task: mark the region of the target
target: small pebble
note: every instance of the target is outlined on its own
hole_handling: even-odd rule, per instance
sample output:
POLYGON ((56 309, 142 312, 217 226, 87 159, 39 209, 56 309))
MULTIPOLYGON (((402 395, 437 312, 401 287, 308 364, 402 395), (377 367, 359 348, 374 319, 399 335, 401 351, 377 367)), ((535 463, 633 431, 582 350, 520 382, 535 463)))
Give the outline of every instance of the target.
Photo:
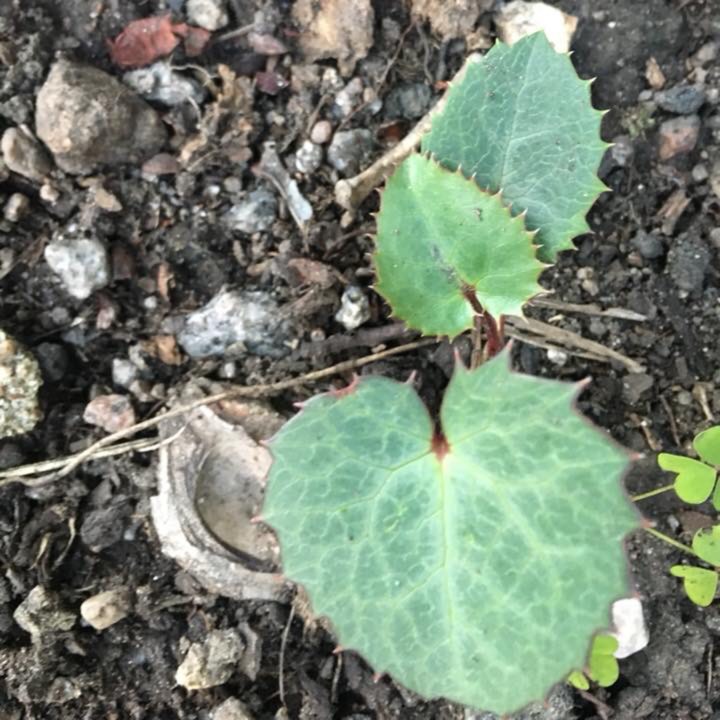
POLYGON ((4 133, 0 142, 0 148, 5 165, 12 171, 32 181, 40 183, 52 170, 53 166, 51 158, 38 140, 27 131, 19 128, 8 128, 4 133))
POLYGON ((708 247, 701 239, 693 236, 683 235, 674 241, 668 254, 667 268, 671 278, 679 290, 689 293, 701 292, 711 259, 708 247))
POLYGON ((186 11, 187 17, 190 23, 212 32, 216 31, 228 25, 229 19, 225 6, 224 0, 187 0, 186 5, 186 11))
POLYGON ((30 205, 29 199, 24 195, 20 193, 13 193, 6 202, 3 212, 5 219, 10 222, 15 223, 22 219, 28 212, 30 205))
POLYGON ((304 174, 311 174, 319 168, 322 162, 323 154, 321 146, 309 140, 305 140, 298 150, 295 157, 295 163, 297 171, 304 174))
POLYGON ((254 720, 254 716, 250 712, 246 706, 239 700, 231 697, 224 701, 223 703, 212 710, 210 716, 210 720, 254 720))
POLYGON ((98 426, 110 433, 125 429, 135 424, 136 419, 135 412, 130 401, 126 396, 115 394, 99 395, 89 402, 84 411, 83 420, 89 424, 98 426))
POLYGON ((0 391, 0 438, 10 437, 28 432, 34 427, 42 415, 38 404, 37 395, 42 382, 42 376, 38 363, 33 356, 10 336, 0 330, 0 391))
POLYGON ((632 405, 638 403, 641 398, 654 384, 654 378, 650 375, 646 373, 633 373, 626 376, 623 381, 623 396, 628 403, 632 405))
POLYGON ((223 219, 226 226, 233 230, 239 231, 249 234, 268 231, 271 227, 277 216, 278 203, 275 194, 264 188, 258 188, 248 194, 246 198, 233 205, 225 214, 223 219))
POLYGON ((18 625, 32 636, 33 642, 37 642, 45 636, 69 630, 75 625, 76 617, 74 613, 63 609, 57 596, 47 590, 42 586, 38 585, 32 589, 14 611, 13 618, 18 625))
POLYGON ((402 118, 412 120, 422 117, 426 112, 432 100, 432 91, 426 83, 405 83, 396 86, 389 93, 385 103, 385 114, 388 119, 402 118))
POLYGON ((65 288, 70 295, 80 300, 88 298, 93 292, 106 286, 110 281, 110 264, 106 247, 96 238, 87 238, 79 237, 55 240, 47 245, 44 252, 45 258, 49 266, 61 279, 65 288))
POLYGON ((188 102, 197 105, 203 102, 206 94, 204 88, 196 81, 172 69, 168 63, 161 61, 144 68, 128 72, 123 75, 123 81, 144 98, 172 107, 188 102))
POLYGON ((696 145, 701 125, 699 117, 695 115, 689 115, 665 121, 660 125, 659 136, 660 141, 659 150, 659 156, 661 160, 667 160, 673 157, 691 152, 696 145))
POLYGON ((198 358, 224 355, 232 346, 237 345, 254 354, 279 357, 287 352, 286 342, 288 335, 288 324, 280 318, 281 312, 272 296, 262 291, 247 291, 243 292, 223 290, 205 305, 187 316, 177 338, 184 351, 192 357, 198 358))
POLYGON ((643 231, 639 231, 632 240, 632 244, 639 252, 642 257, 646 259, 656 259, 662 257, 665 253, 665 248, 663 243, 656 235, 647 233, 643 231))
POLYGON ((709 173, 707 166, 703 163, 699 163, 692 168, 691 174, 693 181, 697 183, 701 183, 708 179, 709 173))
POLYGON ((341 306, 335 316, 335 320, 344 326, 346 330, 351 331, 356 329, 370 319, 370 308, 368 299, 361 289, 357 286, 349 285, 345 290, 341 298, 341 306))
POLYGON ((234 672, 238 662, 244 653, 245 645, 238 631, 233 629, 210 631, 202 643, 190 643, 183 661, 176 672, 175 679, 177 684, 189 690, 196 690, 205 689, 221 685, 228 681, 234 672))
POLYGON ((690 85, 679 85, 668 89, 660 91, 655 94, 655 99, 658 105, 663 109, 669 112, 680 115, 691 115, 699 110, 705 101, 705 95, 702 89, 696 86, 690 85))
POLYGON ((319 120, 314 125, 311 131, 310 138, 313 143, 320 145, 325 144, 330 141, 332 134, 332 126, 330 122, 326 120, 319 120))
POLYGON ((355 129, 336 132, 328 150, 328 161, 342 176, 349 177, 358 173, 362 165, 366 160, 373 146, 373 136, 370 130, 364 129, 355 129))
POLYGON ((126 587, 113 590, 102 592, 89 598, 83 602, 80 608, 81 616, 90 626, 99 631, 105 630, 128 616, 132 606, 131 594, 126 587))
POLYGON ((564 366, 568 360, 568 355, 564 351, 554 348, 547 348, 547 354, 548 360, 553 364, 560 367, 564 366))

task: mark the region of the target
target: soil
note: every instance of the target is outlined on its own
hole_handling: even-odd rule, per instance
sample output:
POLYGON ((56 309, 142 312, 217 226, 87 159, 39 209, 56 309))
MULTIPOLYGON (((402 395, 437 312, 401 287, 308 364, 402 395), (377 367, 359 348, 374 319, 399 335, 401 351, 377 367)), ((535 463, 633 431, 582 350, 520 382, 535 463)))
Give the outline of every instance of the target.
MULTIPOLYGON (((335 173, 326 162, 299 182, 316 215, 305 238, 284 208, 269 230, 249 236, 228 229, 219 219, 232 202, 233 181, 249 192, 263 183, 251 170, 270 138, 286 163, 307 136, 311 116, 332 118, 330 103, 320 104, 319 79, 302 89, 293 84, 270 95, 256 88, 247 144, 252 157, 244 165, 220 150, 218 126, 202 159, 175 176, 147 180, 134 165, 104 167, 101 182, 122 203, 122 212, 90 214, 92 229, 112 247, 114 281, 85 301, 73 299, 43 260, 43 246, 74 222, 87 222, 88 191, 79 179, 54 171, 63 200, 52 206, 38 196, 38 187, 15 175, 0 184, 0 198, 19 191, 30 199, 30 211, 15 222, 0 219, 0 249, 12 250, 13 266, 0 280, 0 326, 38 356, 45 380, 40 398, 45 418, 30 434, 0 441, 0 467, 10 467, 76 452, 103 433, 82 421, 84 407, 98 392, 128 392, 113 384, 112 359, 143 358, 143 389, 131 397, 139 418, 153 415, 171 392, 193 378, 226 379, 245 384, 280 380, 364 354, 382 339, 345 343, 346 331, 334 318, 344 284, 360 284, 370 301, 369 329, 388 325, 388 310, 372 291, 369 257, 376 197, 369 198, 351 226, 332 200, 335 173), (177 318, 209 301, 224 287, 268 291, 285 310, 297 343, 280 358, 241 353, 231 366, 221 360, 164 362, 149 347, 177 318), (289 269, 294 258, 314 259, 333 269, 332 279, 321 290, 298 281, 289 269), (311 338, 335 338, 311 353, 304 350, 311 338), (158 268, 173 275, 167 291, 158 268)), ((284 657, 284 697, 290 718, 481 718, 447 702, 424 702, 385 678, 373 682, 373 670, 354 654, 333 655, 334 639, 321 625, 306 625, 297 615, 288 627, 289 605, 235 601, 209 594, 162 553, 149 516, 158 460, 153 453, 135 453, 88 463, 66 478, 34 487, 16 483, 0 486, 0 719, 203 719, 226 698, 238 697, 257 719, 284 716, 278 688, 282 633, 289 627, 284 657), (198 641, 211 629, 232 628, 244 623, 260 636, 262 655, 254 681, 238 671, 219 687, 189 693, 174 683, 184 637, 198 641), (84 598, 123 585, 136 599, 132 615, 101 633, 82 623, 34 641, 13 620, 13 611, 40 584, 75 614, 84 598)), ((654 462, 656 450, 685 451, 694 434, 720 414, 720 307, 718 303, 720 198, 711 189, 713 163, 720 160, 720 62, 711 58, 703 68, 707 100, 698 112, 702 126, 696 147, 667 161, 659 159, 660 124, 673 116, 660 108, 648 110, 647 62, 654 57, 670 88, 690 77, 701 47, 720 40, 720 0, 565 0, 552 3, 580 18, 572 59, 582 77, 594 77, 594 105, 608 109, 602 135, 615 143, 600 171, 612 192, 602 195, 588 217, 594 233, 582 237, 542 279, 558 301, 632 310, 647 317, 644 323, 534 307, 530 314, 596 340, 645 365, 640 381, 619 364, 601 363, 516 342, 514 363, 526 372, 563 379, 593 378, 579 403, 582 411, 624 446, 643 454, 625 482, 631 494, 668 483, 654 462), (672 194, 688 201, 680 215, 667 203, 672 194), (654 238, 657 252, 641 251, 643 232, 654 238)), ((594 691, 602 707, 565 687, 533 718, 601 718, 670 720, 720 718, 719 605, 701 609, 691 604, 667 569, 681 554, 640 531, 627 542, 634 581, 644 605, 651 639, 647 649, 621 662, 621 679, 609 689, 594 691)), ((174 10, 181 21, 180 2, 153 0, 97 3, 89 0, 5 0, 0 5, 0 39, 13 45, 19 62, 0 68, 0 129, 32 122, 36 95, 57 52, 117 75, 104 44, 131 20, 174 10)), ((402 84, 422 83, 439 95, 438 81, 448 80, 467 54, 464 39, 442 42, 418 24, 398 43, 410 20, 405 3, 375 1, 374 46, 353 73, 373 88, 390 66, 379 94, 384 101, 402 84)), ((406 379, 413 370, 426 402, 437 407, 453 357, 446 342, 375 363, 361 370, 406 379)), ((365 107, 344 121, 347 127, 371 130, 374 145, 365 166, 412 126, 414 118, 365 107)), ((668 493, 644 502, 641 509, 661 530, 682 540, 713 511, 702 505, 700 521, 668 493)), ((267 62, 241 38, 188 61, 215 75, 220 62, 251 76, 267 62)), ((285 78, 302 62, 287 1, 275 0, 265 7, 290 51, 277 66, 285 78)), ((288 418, 295 401, 348 380, 349 376, 286 393, 272 402, 288 418)), ((163 110, 179 135, 197 121, 192 112, 163 110)), ((237 0, 231 28, 249 23, 256 8, 250 0, 237 0)), ((493 37, 489 13, 479 19, 493 37)), ((321 69, 336 67, 334 60, 320 60, 321 69)))

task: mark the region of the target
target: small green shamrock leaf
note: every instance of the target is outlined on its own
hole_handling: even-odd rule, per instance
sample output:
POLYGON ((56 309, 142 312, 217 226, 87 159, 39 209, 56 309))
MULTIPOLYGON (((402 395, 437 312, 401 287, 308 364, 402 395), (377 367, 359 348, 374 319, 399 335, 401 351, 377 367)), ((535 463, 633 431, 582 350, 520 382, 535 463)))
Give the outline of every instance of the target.
POLYGON ((615 637, 607 635, 597 635, 593 640, 589 660, 589 677, 603 687, 608 687, 615 683, 619 676, 619 666, 614 654, 617 650, 618 646, 618 642, 615 637))
POLYGON ((566 681, 578 689, 583 690, 588 690, 590 686, 589 681, 585 674, 581 671, 573 671, 568 677, 566 681))
POLYGON ((467 178, 473 177, 481 187, 493 191, 502 190, 503 197, 516 214, 527 210, 526 224, 531 229, 539 229, 540 258, 551 263, 560 250, 572 248, 572 238, 589 230, 585 215, 599 194, 607 189, 595 174, 608 144, 600 139, 601 112, 591 107, 590 83, 579 79, 568 56, 556 53, 543 33, 539 32, 522 39, 511 46, 499 42, 478 61, 469 63, 463 77, 449 89, 444 110, 435 116, 431 129, 422 140, 422 150, 431 152, 444 166, 454 170, 460 167, 467 178))
POLYGON ((693 446, 702 460, 712 465, 720 465, 720 426, 714 426, 703 431, 697 435, 693 441, 693 446))
POLYGON ((718 581, 718 576, 716 571, 693 566, 679 565, 675 565, 670 568, 670 573, 675 576, 683 578, 683 584, 685 592, 691 601, 702 607, 706 607, 710 605, 715 597, 718 581))
POLYGON ((686 457, 668 453, 659 453, 658 458, 658 464, 664 470, 678 473, 674 483, 675 492, 683 501, 693 504, 698 504, 706 501, 712 492, 716 478, 716 471, 702 462, 686 457))
POLYGON ((543 266, 535 257, 535 248, 521 218, 513 218, 499 197, 482 191, 475 183, 458 173, 450 172, 428 157, 416 154, 407 158, 388 181, 377 220, 376 288, 389 302, 395 315, 425 334, 454 336, 471 327, 475 313, 467 297, 472 294, 491 315, 522 315, 522 305, 543 289, 536 283, 543 266))
POLYGON ((711 501, 713 506, 716 510, 720 512, 720 483, 717 483, 714 490, 711 501))
POLYGON ((379 377, 363 377, 346 391, 313 397, 281 430, 270 445, 273 459, 262 516, 277 531, 285 574, 306 588, 316 613, 330 618, 341 646, 360 651, 377 671, 388 672, 405 686, 425 696, 441 696, 502 715, 543 697, 554 683, 585 663, 590 635, 607 622, 609 603, 628 594, 627 565, 622 545, 622 536, 638 526, 638 514, 623 495, 618 481, 627 465, 627 456, 571 408, 578 386, 511 372, 507 350, 471 372, 459 364, 445 393, 440 414, 442 434, 436 433, 433 421, 412 386, 379 377))
POLYGON ((720 566, 720 525, 716 525, 711 528, 698 530, 693 538, 692 544, 692 548, 699 558, 711 565, 716 566, 720 566))

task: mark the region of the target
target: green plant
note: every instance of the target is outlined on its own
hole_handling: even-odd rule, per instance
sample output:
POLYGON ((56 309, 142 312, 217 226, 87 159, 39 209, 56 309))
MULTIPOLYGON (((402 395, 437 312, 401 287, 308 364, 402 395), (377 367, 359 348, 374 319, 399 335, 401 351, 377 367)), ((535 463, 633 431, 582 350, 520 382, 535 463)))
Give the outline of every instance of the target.
MULTIPOLYGON (((662 453, 658 454, 658 464, 664 470, 677 473, 673 483, 636 496, 635 501, 673 490, 681 500, 691 504, 700 504, 712 497, 712 504, 716 510, 720 510, 720 483, 716 482, 720 463, 720 426, 713 426, 699 433, 693 440, 693 446, 701 460, 697 460, 676 454, 662 453)), ((700 606, 707 607, 713 602, 718 584, 718 568, 720 564, 720 524, 707 529, 700 529, 694 535, 691 546, 687 546, 652 528, 647 530, 660 539, 710 565, 713 569, 684 565, 675 565, 670 568, 671 574, 683 579, 683 587, 690 600, 700 606)))
POLYGON ((581 690, 589 690, 591 681, 595 681, 600 687, 608 687, 614 684, 619 676, 619 666, 614 654, 618 648, 618 643, 615 637, 608 635, 596 635, 592 643, 588 660, 588 667, 586 671, 575 670, 568 676, 568 683, 581 690))
MULTIPOLYGON (((556 54, 541 33, 508 47, 499 43, 479 62, 470 64, 422 143, 422 152, 406 159, 387 183, 378 217, 377 288, 401 320, 427 334, 454 336, 470 328, 485 336, 484 363, 469 370, 459 363, 445 394, 437 427, 411 386, 379 377, 357 379, 350 387, 310 399, 271 443, 273 460, 262 517, 278 534, 286 574, 305 586, 316 612, 330 617, 342 646, 360 651, 374 667, 423 695, 444 697, 502 714, 541 697, 576 667, 584 667, 593 634, 607 625, 610 602, 629 592, 622 538, 640 524, 619 483, 630 459, 577 413, 572 402, 582 386, 513 373, 503 343, 503 314, 521 314, 524 303, 541 290, 537 281, 544 262, 550 261, 587 227, 584 215, 603 187, 595 174, 606 144, 599 139, 600 112, 590 106, 589 84, 578 79, 567 56, 556 54)), ((607 680, 609 642, 594 640, 596 671, 607 680)))

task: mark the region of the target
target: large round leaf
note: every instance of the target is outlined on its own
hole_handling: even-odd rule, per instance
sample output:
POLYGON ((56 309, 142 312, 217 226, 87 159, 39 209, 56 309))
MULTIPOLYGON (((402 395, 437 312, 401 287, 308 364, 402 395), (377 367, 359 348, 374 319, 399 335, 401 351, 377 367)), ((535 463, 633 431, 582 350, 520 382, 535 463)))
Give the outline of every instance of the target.
POLYGON ((607 189, 595 174, 607 146, 599 137, 601 112, 592 108, 588 82, 578 78, 568 56, 556 53, 541 32, 522 39, 511 47, 498 42, 480 61, 469 63, 463 78, 450 89, 445 109, 435 117, 430 131, 422 141, 422 150, 430 152, 449 169, 461 168, 466 177, 474 177, 481 187, 501 192, 516 213, 526 210, 528 228, 539 230, 540 257, 551 262, 559 250, 573 248, 571 238, 589 230, 584 216, 600 192, 607 189))
POLYGON ((440 414, 444 436, 435 435, 431 418, 411 386, 379 377, 363 378, 348 390, 311 399, 271 442, 272 464, 263 515, 278 533, 285 573, 306 587, 316 612, 331 619, 342 646, 360 651, 378 671, 387 671, 404 685, 426 696, 440 696, 499 713, 510 712, 543 695, 574 668, 584 666, 592 632, 608 625, 610 602, 628 594, 627 569, 621 539, 639 523, 618 482, 628 460, 625 454, 570 407, 578 386, 512 373, 505 353, 473 371, 458 367, 446 393, 440 414))
POLYGON ((532 237, 526 230, 521 217, 513 218, 499 196, 487 193, 458 173, 448 171, 429 158, 416 154, 407 158, 388 181, 377 220, 378 231, 375 261, 377 272, 376 288, 389 302, 395 315, 426 334, 454 336, 472 326, 474 313, 467 294, 474 295, 485 310, 497 318, 502 314, 521 315, 523 304, 543 289, 536 283, 543 266, 536 258, 532 237))

